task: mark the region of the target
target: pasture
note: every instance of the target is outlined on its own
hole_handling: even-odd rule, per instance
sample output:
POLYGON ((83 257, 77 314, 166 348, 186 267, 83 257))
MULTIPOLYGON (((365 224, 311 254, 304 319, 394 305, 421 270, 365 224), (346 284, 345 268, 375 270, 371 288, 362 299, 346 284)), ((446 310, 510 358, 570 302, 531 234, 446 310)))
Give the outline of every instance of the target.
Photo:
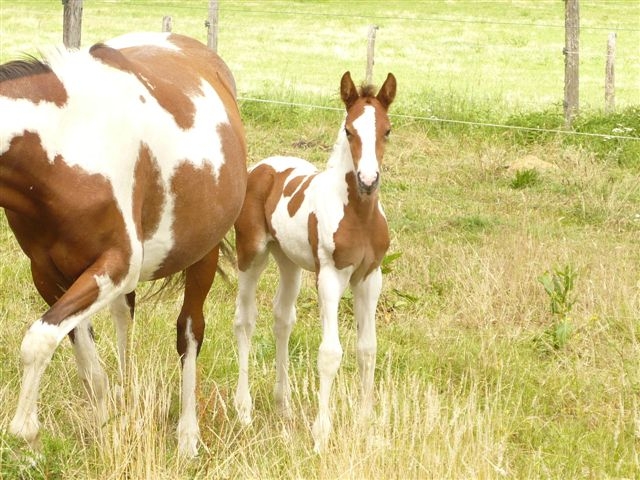
MULTIPOLYGON (((379 23, 374 82, 391 70, 398 78, 398 98, 391 108, 393 126, 382 175, 381 197, 392 233, 378 313, 378 360, 375 382, 375 416, 371 422, 359 424, 355 330, 349 297, 341 302, 340 320, 344 357, 333 391, 334 431, 326 453, 314 455, 310 427, 316 413, 316 362, 320 335, 314 279, 305 275, 290 345, 294 416, 289 422, 278 419, 273 400, 275 351, 270 310, 277 277, 273 264, 262 277, 259 292, 260 315, 250 362, 255 411, 252 426, 242 427, 232 407, 238 369, 232 325, 237 282, 231 265, 229 283, 217 279, 205 307, 207 327, 198 365, 198 410, 203 443, 196 461, 178 458, 175 430, 180 410, 180 365, 175 349, 175 320, 181 300, 176 293, 153 297, 154 285, 142 288, 132 329, 129 372, 122 402, 114 396, 109 423, 96 427, 67 341, 57 351, 43 379, 40 405, 44 456, 36 458, 6 432, 20 390, 20 343, 27 328, 45 308, 32 284, 28 264, 2 215, 0 232, 0 478, 169 478, 636 478, 640 466, 640 141, 442 123, 412 117, 436 117, 556 129, 562 125, 562 29, 530 26, 562 25, 563 2, 484 2, 481 10, 464 1, 412 3, 411 10, 402 2, 274 2, 221 3, 220 52, 236 76, 241 95, 341 108, 336 85, 345 69, 359 79, 364 75, 367 24, 379 23), (308 16, 281 14, 296 7, 308 16), (445 21, 416 21, 436 17, 445 21)), ((576 123, 577 130, 639 137, 638 100, 638 6, 632 2, 583 2, 583 113, 576 123), (600 110, 606 31, 601 25, 619 26, 619 113, 605 117, 600 110)), ((335 139, 342 112, 244 101, 240 101, 252 163, 272 154, 297 155, 323 166, 335 139)), ((174 31, 205 39, 206 2, 85 2, 83 45, 133 30, 158 30, 162 14, 174 15, 174 31)), ((0 61, 60 40, 60 2, 27 1, 0 5, 0 61)), ((94 321, 98 347, 113 386, 117 379, 115 331, 105 312, 94 321)))

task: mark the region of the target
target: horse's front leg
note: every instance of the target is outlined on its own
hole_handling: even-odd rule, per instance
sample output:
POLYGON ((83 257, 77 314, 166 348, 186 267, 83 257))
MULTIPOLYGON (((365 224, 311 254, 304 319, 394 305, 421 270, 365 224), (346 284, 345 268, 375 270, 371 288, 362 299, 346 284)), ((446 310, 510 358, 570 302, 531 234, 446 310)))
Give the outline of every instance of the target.
POLYGON ((213 282, 217 266, 219 249, 217 247, 199 261, 186 269, 185 289, 183 305, 177 321, 177 351, 181 358, 182 367, 181 412, 177 429, 179 454, 189 457, 193 457, 197 455, 200 432, 197 418, 196 405, 196 360, 203 342, 205 324, 203 310, 204 302, 213 282))
MULTIPOLYGON (((53 355, 54 351, 65 336, 78 327, 76 339, 80 333, 83 353, 89 340, 93 343, 88 330, 88 319, 114 299, 120 293, 110 278, 123 278, 126 271, 124 264, 117 260, 121 257, 117 251, 114 256, 107 252, 78 278, 41 318, 34 323, 25 334, 21 347, 21 357, 23 365, 23 373, 21 389, 15 414, 10 426, 10 432, 23 438, 31 447, 38 447, 39 425, 37 406, 42 376, 53 355)), ((96 381, 99 375, 95 372, 91 375, 94 385, 94 391, 102 386, 102 380, 96 381)))
POLYGON ((326 447, 332 428, 330 405, 330 397, 332 385, 341 363, 343 351, 339 340, 338 323, 338 312, 339 302, 348 282, 350 274, 350 269, 338 270, 334 268, 321 268, 317 278, 318 293, 320 308, 320 316, 322 324, 322 339, 318 356, 319 389, 318 394, 318 412, 312 428, 312 433, 314 440, 314 449, 318 454, 326 447))
POLYGON ((354 299, 354 312, 357 325, 357 358, 361 383, 361 413, 363 418, 370 416, 373 405, 373 389, 377 350, 376 327, 375 317, 377 304, 382 286, 382 276, 380 267, 360 281, 352 282, 351 287, 354 299))

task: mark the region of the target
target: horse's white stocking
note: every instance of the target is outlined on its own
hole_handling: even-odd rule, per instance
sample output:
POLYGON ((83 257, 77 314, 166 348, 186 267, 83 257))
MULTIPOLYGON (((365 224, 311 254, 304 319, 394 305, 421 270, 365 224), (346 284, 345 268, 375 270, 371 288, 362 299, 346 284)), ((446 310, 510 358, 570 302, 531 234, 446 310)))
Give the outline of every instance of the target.
POLYGON ((375 316, 377 303, 382 287, 382 271, 378 268, 360 282, 353 282, 351 286, 354 297, 354 312, 357 323, 357 357, 361 383, 361 396, 362 400, 361 413, 364 419, 370 415, 373 405, 373 387, 377 348, 375 316))
POLYGON ((301 268, 291 261, 280 251, 274 249, 274 257, 277 261, 280 273, 280 281, 273 305, 274 319, 274 325, 273 330, 276 341, 276 381, 274 391, 275 404, 282 416, 287 418, 291 416, 291 392, 288 373, 289 353, 288 347, 290 335, 296 320, 296 311, 295 304, 301 285, 301 268))
POLYGON ((321 269, 318 275, 318 291, 320 312, 323 334, 318 356, 319 389, 318 394, 318 413, 312 428, 312 433, 314 440, 314 449, 318 454, 326 447, 332 427, 330 407, 330 396, 333 381, 341 364, 343 350, 340 344, 338 326, 338 309, 340 299, 345 289, 351 273, 350 268, 338 271, 330 268, 321 269))
POLYGON ((196 376, 197 342, 192 330, 192 320, 188 317, 186 327, 185 336, 187 341, 186 346, 186 350, 182 358, 182 378, 181 401, 181 414, 179 420, 177 429, 178 443, 178 449, 180 453, 190 458, 197 456, 198 443, 200 436, 199 427, 196 412, 196 376))
POLYGON ((118 356, 119 381, 120 383, 116 389, 116 393, 121 401, 123 398, 123 390, 125 383, 125 373, 127 369, 126 362, 127 353, 128 333, 129 324, 132 322, 131 307, 127 302, 126 296, 122 295, 110 304, 110 313, 115 327, 117 344, 118 356))
POLYGON ((96 411, 97 421, 98 425, 104 424, 108 418, 107 393, 109 388, 107 375, 102 367, 92 334, 90 322, 87 320, 74 329, 73 349, 77 365, 79 378, 81 379, 90 400, 96 411))
POLYGON ((124 382, 124 376, 126 369, 127 339, 129 324, 132 320, 130 312, 130 308, 126 301, 126 297, 124 295, 117 298, 110 306, 110 313, 115 327, 117 344, 120 382, 124 382))
POLYGON ((23 365, 22 385, 15 415, 10 425, 10 432, 25 439, 32 448, 39 448, 38 434, 40 425, 38 419, 37 404, 41 380, 43 374, 52 357, 55 350, 62 338, 58 334, 58 328, 38 320, 30 328, 25 335, 21 345, 21 358, 23 365))
POLYGON ((234 399, 234 404, 239 420, 242 424, 247 425, 251 423, 252 409, 252 400, 249 388, 249 354, 251 346, 251 341, 255 328, 257 315, 256 296, 256 291, 259 278, 267 263, 268 255, 266 251, 255 257, 250 267, 245 271, 238 271, 238 292, 236 300, 236 311, 234 321, 234 330, 237 342, 239 370, 237 387, 234 399))

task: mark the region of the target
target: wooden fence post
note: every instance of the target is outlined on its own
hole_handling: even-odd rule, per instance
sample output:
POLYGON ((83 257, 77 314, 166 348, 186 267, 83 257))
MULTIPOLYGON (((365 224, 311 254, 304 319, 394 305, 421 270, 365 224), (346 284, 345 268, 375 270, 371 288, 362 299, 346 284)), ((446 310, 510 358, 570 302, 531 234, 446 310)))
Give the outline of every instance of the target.
POLYGON ((164 16, 162 22, 162 32, 171 32, 172 30, 172 17, 170 16, 164 16))
POLYGON ((565 47, 563 52, 565 56, 565 76, 564 107, 565 127, 570 128, 574 117, 578 114, 579 108, 579 0, 565 0, 565 47))
POLYGON ((611 113, 615 111, 615 72, 614 68, 615 64, 616 46, 616 32, 612 32, 608 35, 605 77, 605 113, 611 113))
POLYGON ((366 83, 371 85, 373 76, 374 56, 374 50, 376 31, 379 27, 376 25, 370 25, 368 35, 367 59, 366 76, 366 83))
POLYGON ((83 0, 61 0, 64 7, 63 14, 63 43, 68 48, 80 48, 81 42, 82 16, 83 4, 83 0))
POLYGON ((207 37, 207 44, 209 48, 215 52, 217 52, 218 34, 218 0, 209 0, 208 18, 205 22, 205 26, 206 26, 208 30, 207 37))

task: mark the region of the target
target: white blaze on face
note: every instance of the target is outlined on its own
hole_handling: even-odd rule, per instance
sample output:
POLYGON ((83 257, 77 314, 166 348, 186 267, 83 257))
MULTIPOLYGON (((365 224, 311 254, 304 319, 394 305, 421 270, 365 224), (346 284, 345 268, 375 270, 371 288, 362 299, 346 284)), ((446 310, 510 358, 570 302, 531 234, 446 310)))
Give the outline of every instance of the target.
POLYGON ((357 168, 357 175, 359 179, 364 185, 369 186, 375 183, 379 173, 379 166, 376 151, 376 128, 375 107, 368 105, 364 107, 364 113, 351 123, 357 134, 360 138, 362 147, 361 156, 357 168))

